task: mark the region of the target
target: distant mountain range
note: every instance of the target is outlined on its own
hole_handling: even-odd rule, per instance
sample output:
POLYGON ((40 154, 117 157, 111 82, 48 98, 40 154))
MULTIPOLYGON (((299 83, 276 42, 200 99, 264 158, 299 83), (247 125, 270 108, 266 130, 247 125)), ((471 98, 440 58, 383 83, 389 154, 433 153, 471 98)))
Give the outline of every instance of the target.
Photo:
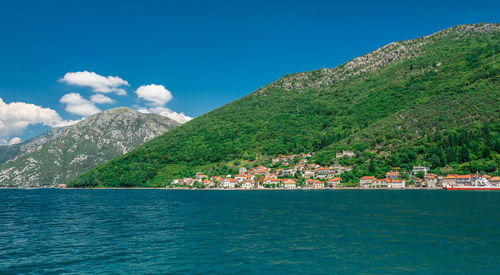
POLYGON ((208 171, 245 162, 256 162, 281 153, 316 152, 314 161, 320 164, 336 163, 335 153, 345 149, 355 150, 359 156, 348 161, 355 169, 341 176, 347 182, 361 175, 382 174, 393 165, 407 168, 414 164, 425 164, 434 169, 444 168, 465 171, 476 169, 491 173, 498 170, 500 141, 499 127, 500 24, 474 24, 457 26, 417 39, 392 43, 334 68, 288 75, 242 98, 188 122, 124 155, 85 173, 70 183, 74 186, 162 186, 177 177, 190 176, 196 171, 208 171))
POLYGON ((9 160, 22 153, 32 148, 45 142, 50 139, 59 132, 63 128, 52 128, 52 129, 36 137, 17 144, 0 146, 0 164, 4 163, 9 160))
POLYGON ((0 186, 17 187, 33 187, 54 186, 66 183, 83 172, 104 163, 109 160, 126 153, 143 143, 158 136, 179 125, 179 123, 168 118, 154 114, 144 114, 128 108, 115 108, 91 116, 74 125, 61 128, 55 128, 35 138, 20 144, 0 147, 2 158, 10 160, 0 165, 0 186))

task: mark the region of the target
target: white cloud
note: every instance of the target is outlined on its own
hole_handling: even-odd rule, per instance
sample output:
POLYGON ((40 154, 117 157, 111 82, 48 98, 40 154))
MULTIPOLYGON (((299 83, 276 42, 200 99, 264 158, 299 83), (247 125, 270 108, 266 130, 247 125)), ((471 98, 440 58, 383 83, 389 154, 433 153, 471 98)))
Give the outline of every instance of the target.
POLYGON ((149 102, 150 105, 157 106, 163 106, 173 98, 173 94, 162 85, 149 84, 151 85, 144 85, 139 87, 135 92, 139 98, 141 98, 149 102))
POLYGON ((10 140, 8 143, 8 145, 12 145, 20 143, 22 141, 20 137, 15 137, 11 139, 10 140))
MULTIPOLYGON (((193 118, 188 116, 183 113, 178 113, 169 109, 165 107, 152 107, 145 110, 148 112, 158 114, 167 117, 180 123, 184 123, 192 119, 193 118)), ((145 113, 144 110, 139 110, 137 111, 145 113)))
POLYGON ((83 120, 84 119, 81 119, 77 120, 66 120, 62 121, 52 127, 56 128, 60 128, 68 126, 71 126, 76 124, 83 120))
MULTIPOLYGON (((2 98, 0 98, 0 137, 7 137, 23 133, 29 125, 42 124, 51 127, 63 121, 56 111, 49 108, 45 108, 32 104, 21 102, 13 102, 8 104, 4 102, 2 98)), ((7 143, 5 139, 3 143, 7 143)))
POLYGON ((115 93, 119 95, 126 95, 126 91, 119 87, 125 86, 129 86, 129 83, 125 80, 119 77, 115 76, 102 76, 93 72, 84 71, 80 72, 70 72, 65 74, 63 78, 59 79, 59 82, 65 83, 69 85, 74 85, 78 86, 91 87, 94 92, 109 93, 115 93))
POLYGON ((96 107, 94 103, 84 98, 78 93, 70 93, 63 96, 60 100, 60 102, 66 104, 65 110, 71 113, 83 116, 88 116, 97 113, 101 111, 98 107, 96 107))
POLYGON ((133 107, 136 108, 137 111, 141 113, 152 113, 147 109, 149 108, 135 106, 133 107))
POLYGON ((188 116, 183 113, 178 113, 169 109, 170 108, 165 107, 166 104, 173 99, 173 94, 162 85, 151 84, 149 85, 144 85, 139 87, 135 92, 139 98, 145 100, 150 107, 136 107, 137 111, 144 113, 153 113, 161 115, 167 117, 180 123, 184 123, 192 119, 192 118, 188 116))
POLYGON ((91 101, 98 104, 111 104, 115 103, 115 101, 109 97, 101 94, 94 94, 96 95, 92 95, 90 98, 91 101))

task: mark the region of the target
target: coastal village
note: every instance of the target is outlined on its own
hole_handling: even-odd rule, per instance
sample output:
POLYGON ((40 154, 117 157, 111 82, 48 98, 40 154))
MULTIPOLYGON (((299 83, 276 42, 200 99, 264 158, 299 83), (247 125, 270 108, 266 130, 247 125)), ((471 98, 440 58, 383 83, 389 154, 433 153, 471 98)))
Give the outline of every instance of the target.
MULTIPOLYGON (((373 176, 362 176, 357 185, 344 185, 341 176, 344 172, 351 171, 352 167, 337 164, 326 167, 310 162, 313 153, 298 154, 286 155, 281 154, 272 159, 271 167, 259 166, 251 168, 243 167, 239 168, 238 174, 219 175, 210 177, 202 172, 197 172, 194 177, 189 177, 173 180, 171 185, 178 187, 206 188, 221 189, 339 189, 343 188, 358 189, 439 189, 446 185, 465 184, 470 184, 478 178, 487 178, 492 185, 500 186, 500 177, 493 177, 486 175, 478 175, 472 174, 464 175, 450 174, 442 176, 429 172, 429 168, 424 166, 414 166, 410 173, 404 177, 400 167, 392 167, 390 171, 385 174, 385 178, 377 178, 373 176)), ((336 154, 336 158, 349 158, 355 155, 354 151, 347 150, 336 154)))

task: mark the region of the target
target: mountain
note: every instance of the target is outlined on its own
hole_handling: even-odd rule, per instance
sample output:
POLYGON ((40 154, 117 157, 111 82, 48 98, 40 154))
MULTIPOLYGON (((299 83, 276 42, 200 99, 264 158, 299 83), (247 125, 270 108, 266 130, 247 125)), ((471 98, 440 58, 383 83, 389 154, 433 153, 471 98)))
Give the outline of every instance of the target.
POLYGON ((168 118, 154 114, 144 114, 128 108, 116 108, 95 114, 74 125, 52 130, 25 144, 21 144, 19 148, 23 152, 4 164, 0 165, 0 186, 23 187, 55 186, 59 184, 64 184, 84 171, 102 164, 111 159, 128 152, 143 143, 179 125, 179 123, 168 118))
POLYGON ((195 171, 222 169, 245 162, 265 162, 270 156, 282 153, 316 152, 314 161, 323 164, 336 163, 335 152, 344 149, 353 149, 359 154, 347 164, 355 166, 353 171, 342 176, 347 182, 363 174, 381 174, 394 165, 406 168, 417 163, 431 165, 433 169, 481 169, 490 172, 498 170, 500 141, 498 104, 500 97, 499 76, 500 24, 475 24, 458 26, 416 39, 392 43, 334 68, 288 75, 242 98, 197 118, 147 143, 132 151, 82 175, 72 182, 72 186, 162 186, 175 177, 192 176, 195 171))
POLYGON ((22 153, 36 146, 44 143, 56 135, 62 128, 53 128, 48 131, 36 137, 17 144, 0 146, 0 164, 4 163, 22 153))

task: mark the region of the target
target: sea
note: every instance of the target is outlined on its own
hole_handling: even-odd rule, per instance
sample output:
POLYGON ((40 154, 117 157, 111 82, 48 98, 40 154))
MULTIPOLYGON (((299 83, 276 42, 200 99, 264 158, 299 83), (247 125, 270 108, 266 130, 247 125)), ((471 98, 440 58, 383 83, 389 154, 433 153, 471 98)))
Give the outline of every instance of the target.
POLYGON ((0 194, 0 274, 398 274, 402 273, 431 274, 500 274, 500 192, 484 191, 404 190, 242 191, 190 190, 129 190, 1 189, 0 194))

